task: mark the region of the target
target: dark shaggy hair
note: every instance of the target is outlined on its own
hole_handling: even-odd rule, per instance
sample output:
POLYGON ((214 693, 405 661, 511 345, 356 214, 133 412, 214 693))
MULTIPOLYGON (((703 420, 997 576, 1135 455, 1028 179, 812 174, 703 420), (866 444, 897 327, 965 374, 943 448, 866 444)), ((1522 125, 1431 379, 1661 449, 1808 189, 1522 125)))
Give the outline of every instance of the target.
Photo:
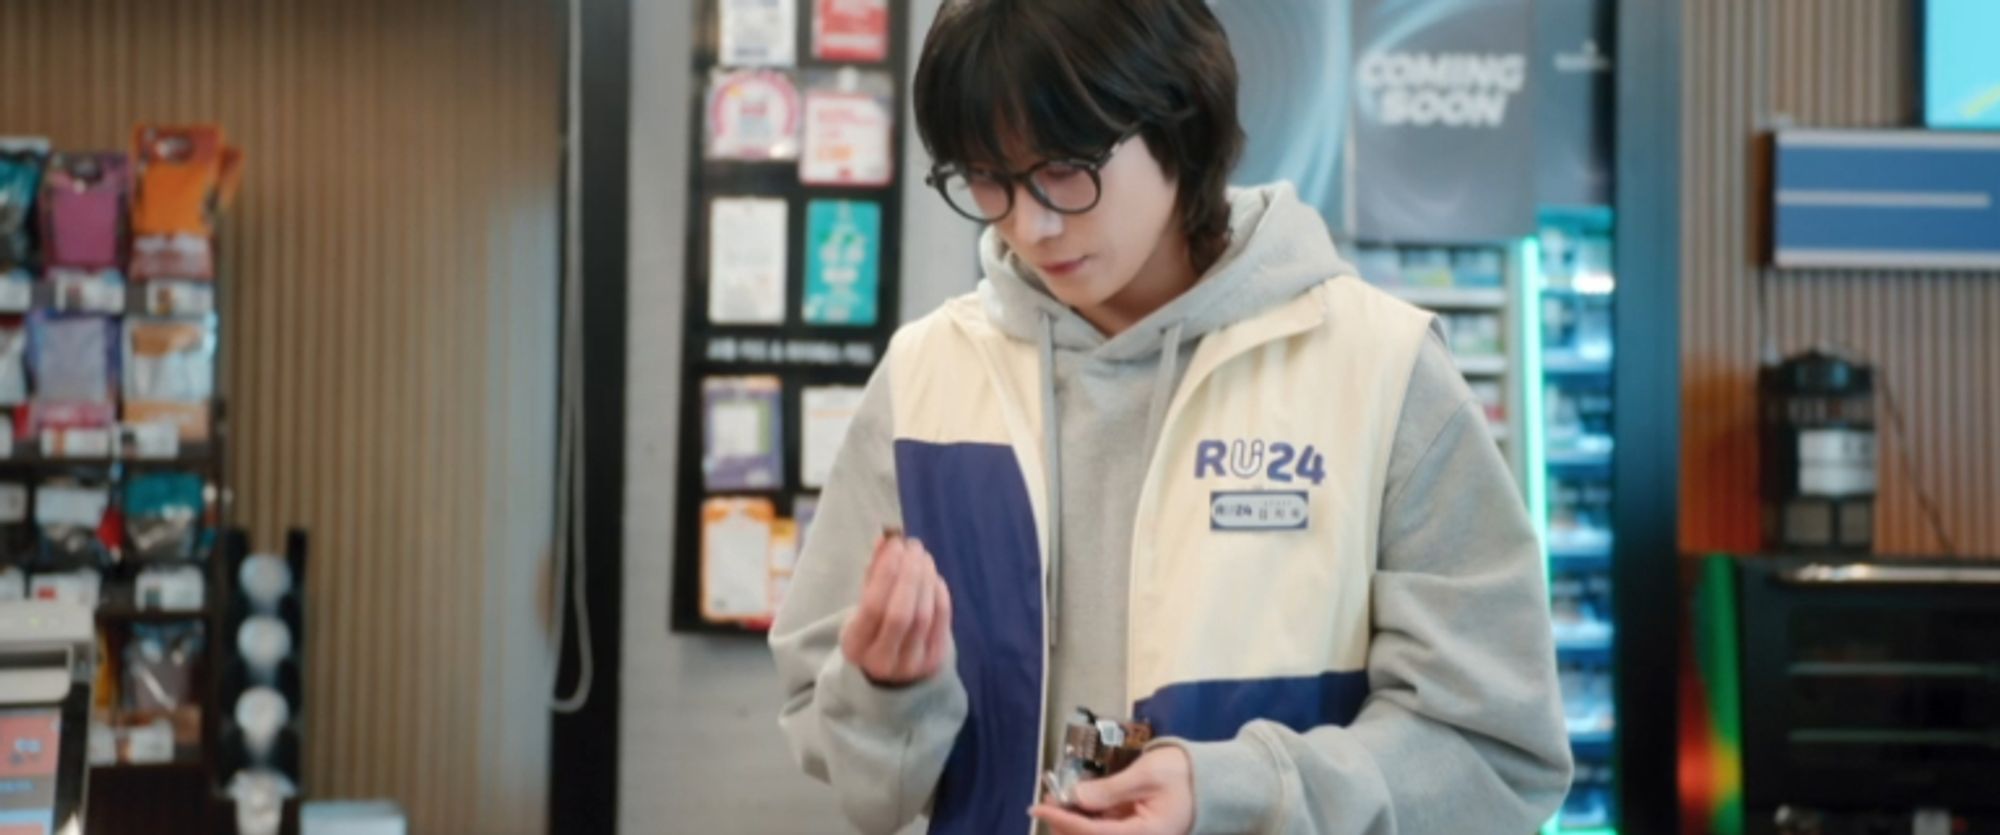
POLYGON ((924 43, 913 86, 913 102, 919 137, 934 159, 949 164, 998 166, 1011 148, 1044 157, 1091 158, 1135 131, 1177 184, 1177 212, 1197 273, 1212 266, 1229 244, 1229 209, 1224 188, 1245 142, 1237 114, 1238 75, 1229 44, 1220 23, 1202 0, 946 0, 924 43))

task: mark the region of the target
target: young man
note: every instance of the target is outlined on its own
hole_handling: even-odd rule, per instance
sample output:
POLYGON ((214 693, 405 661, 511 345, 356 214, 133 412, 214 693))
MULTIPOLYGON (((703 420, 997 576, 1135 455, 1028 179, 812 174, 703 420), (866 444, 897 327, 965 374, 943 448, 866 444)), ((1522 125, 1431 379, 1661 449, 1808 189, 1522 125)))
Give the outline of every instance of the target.
POLYGON ((925 42, 913 94, 920 135, 937 161, 932 180, 952 209, 985 223, 980 288, 899 331, 841 451, 771 640, 789 699, 780 721, 804 770, 835 787, 848 818, 864 831, 890 832, 927 813, 932 832, 1025 832, 1039 820, 1055 833, 1529 833, 1556 811, 1570 776, 1538 542, 1484 420, 1427 315, 1366 286, 1337 255, 1320 218, 1283 185, 1231 192, 1224 181, 1240 149, 1234 64, 1223 31, 1200 0, 958 0, 946 3, 925 42), (1039 782, 1074 706, 1147 720, 1160 738, 1124 773, 1080 785, 1070 808, 1040 798, 1039 782))

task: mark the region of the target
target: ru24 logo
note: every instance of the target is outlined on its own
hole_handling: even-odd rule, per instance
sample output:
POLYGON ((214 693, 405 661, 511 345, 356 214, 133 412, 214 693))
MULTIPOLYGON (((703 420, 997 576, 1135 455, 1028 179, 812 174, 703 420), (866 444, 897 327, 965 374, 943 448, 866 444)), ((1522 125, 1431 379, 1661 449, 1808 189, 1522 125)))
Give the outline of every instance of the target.
POLYGON ((1204 440, 1198 443, 1195 466, 1195 479, 1203 479, 1212 474, 1217 477, 1254 478, 1261 475, 1274 482, 1290 483, 1296 480, 1307 480, 1318 486, 1325 478, 1324 457, 1309 444, 1299 451, 1290 443, 1237 439, 1232 441, 1204 440))

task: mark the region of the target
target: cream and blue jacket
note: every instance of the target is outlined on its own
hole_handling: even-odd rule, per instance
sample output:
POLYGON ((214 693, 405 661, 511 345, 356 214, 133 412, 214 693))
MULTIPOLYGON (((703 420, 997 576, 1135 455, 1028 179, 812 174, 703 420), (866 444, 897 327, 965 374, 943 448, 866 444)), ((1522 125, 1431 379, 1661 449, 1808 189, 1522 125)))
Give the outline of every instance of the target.
POLYGON ((1059 617, 1119 612, 1101 631, 1121 645, 1122 704, 1096 706, 1139 716, 1192 754, 1200 831, 1373 832, 1528 831, 1551 814, 1569 778, 1541 572, 1530 526, 1464 384, 1443 367, 1430 316, 1387 296, 1297 243, 1300 207, 1285 189, 1236 194, 1238 240, 1203 292, 1255 292, 1259 272, 1289 276, 1280 297, 1221 323, 1183 311, 1158 338, 1159 357, 1134 357, 1154 379, 1143 421, 1082 433, 1122 452, 1096 465, 1132 475, 1119 501, 1080 490, 1076 471, 1093 450, 1062 450, 1068 412, 1058 399, 1059 307, 1009 322, 1002 263, 988 259, 989 283, 898 332, 838 460, 771 639, 788 701, 780 721, 803 768, 833 785, 848 819, 866 831, 891 831, 924 814, 931 832, 1027 832, 1052 713, 1051 666, 1088 669, 1091 646, 1055 642, 1059 617), (932 552, 954 599, 954 656, 947 672, 909 689, 878 689, 843 661, 837 643, 881 524, 898 522, 932 552), (1064 600, 1062 560, 1115 559, 1127 564, 1123 600, 1064 600), (1121 525, 1122 553, 1078 552, 1074 525, 1121 525), (1430 494, 1444 498, 1437 517, 1421 512, 1430 494), (1110 506, 1123 517, 1065 511, 1110 506), (1433 403, 1411 414, 1413 396, 1433 403), (1422 553, 1392 560, 1404 545, 1422 553))

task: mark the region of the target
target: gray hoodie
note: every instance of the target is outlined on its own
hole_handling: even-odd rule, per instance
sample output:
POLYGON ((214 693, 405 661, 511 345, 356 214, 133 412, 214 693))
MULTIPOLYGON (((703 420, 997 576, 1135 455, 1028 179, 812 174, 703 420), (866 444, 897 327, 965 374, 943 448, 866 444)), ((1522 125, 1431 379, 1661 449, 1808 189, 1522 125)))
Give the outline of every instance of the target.
MULTIPOLYGON (((1390 459, 1373 589, 1368 699, 1353 724, 1298 733, 1268 721, 1249 724, 1232 741, 1181 744, 1193 762, 1197 833, 1527 833, 1551 817, 1567 789, 1571 765, 1558 694, 1543 566, 1531 524, 1480 408, 1435 334, 1413 364, 1390 459)), ((1106 337, 1051 295, 989 228, 980 243, 986 277, 978 291, 987 315, 1007 335, 1042 347, 1049 447, 1057 450, 1050 486, 1054 633, 1045 757, 1052 753, 1058 725, 1073 705, 1124 714, 1131 528, 1142 478, 1167 401, 1202 336, 1264 311, 1352 268, 1339 258, 1319 216, 1280 185, 1232 192, 1232 247, 1194 287, 1115 337, 1106 337)), ((877 373, 835 464, 771 640, 788 700, 779 719, 804 770, 834 787, 851 822, 866 832, 893 832, 924 811, 967 711, 953 658, 934 678, 902 689, 877 688, 844 660, 837 643, 882 524, 900 524, 888 379, 877 373)))

